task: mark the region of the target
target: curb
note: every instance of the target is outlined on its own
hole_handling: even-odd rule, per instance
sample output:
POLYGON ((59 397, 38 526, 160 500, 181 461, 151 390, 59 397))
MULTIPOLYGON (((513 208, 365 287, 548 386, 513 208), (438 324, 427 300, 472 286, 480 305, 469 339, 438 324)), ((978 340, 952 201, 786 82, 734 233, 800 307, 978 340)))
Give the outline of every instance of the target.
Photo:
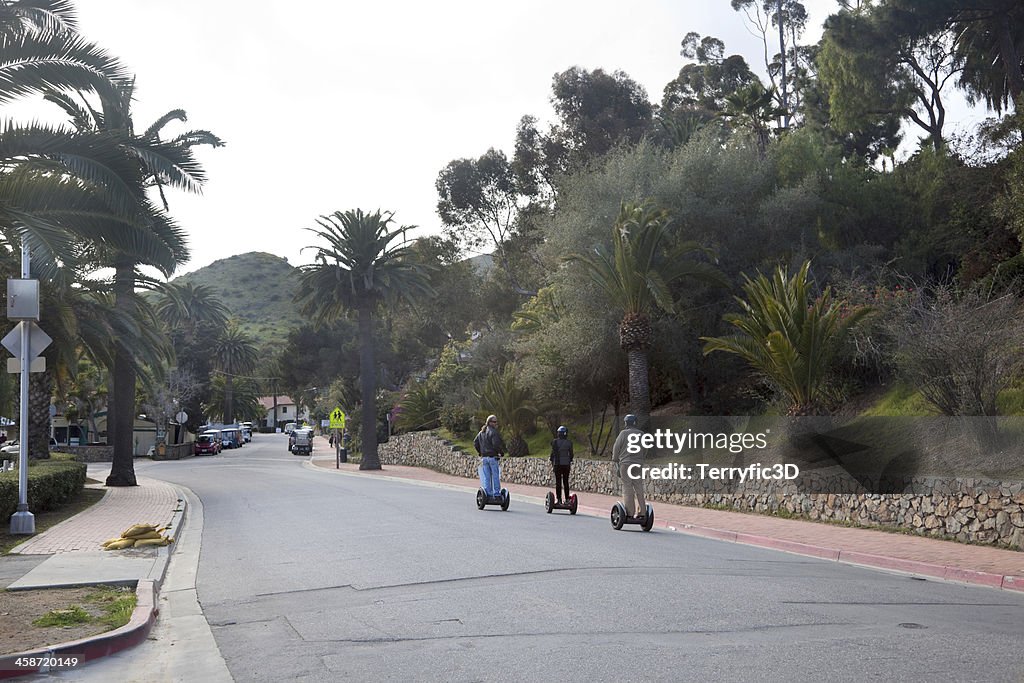
MULTIPOLYGON (((987 587, 1024 593, 1024 576, 1008 575, 936 564, 887 556, 816 545, 772 537, 688 524, 677 526, 659 520, 656 515, 654 527, 705 538, 758 547, 848 564, 936 578, 946 581, 987 587)), ((579 505, 578 512, 592 516, 605 517, 608 513, 604 510, 590 506, 579 505)), ((535 504, 544 504, 541 499, 525 494, 515 494, 519 498, 535 504)), ((359 476, 355 473, 333 470, 314 465, 310 462, 308 468, 359 476)), ((389 474, 384 477, 408 482, 420 482, 420 480, 389 474)), ((472 489, 450 484, 442 484, 446 487, 472 489)), ((436 485, 436 482, 422 482, 436 485)))
POLYGON ((143 642, 149 634, 159 613, 157 602, 160 590, 170 559, 171 552, 178 539, 178 532, 182 528, 187 506, 183 492, 178 488, 178 501, 170 522, 170 528, 175 530, 174 538, 175 542, 168 546, 159 547, 157 557, 147 577, 138 580, 135 587, 137 603, 127 624, 111 631, 77 640, 0 657, 0 679, 14 678, 33 673, 47 673, 52 670, 66 670, 67 667, 49 666, 46 660, 77 658, 76 666, 96 659, 114 654, 143 642), (39 665, 27 666, 17 666, 17 659, 43 659, 39 665))

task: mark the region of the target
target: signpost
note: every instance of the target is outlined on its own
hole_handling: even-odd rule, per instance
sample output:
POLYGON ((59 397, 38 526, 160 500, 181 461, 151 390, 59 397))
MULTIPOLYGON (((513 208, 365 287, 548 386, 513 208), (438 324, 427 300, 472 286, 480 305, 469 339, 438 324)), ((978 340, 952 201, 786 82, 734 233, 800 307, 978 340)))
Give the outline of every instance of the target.
POLYGON ((33 359, 53 341, 35 323, 39 318, 39 282, 30 278, 30 252, 27 242, 22 239, 21 279, 7 279, 7 319, 20 321, 18 326, 4 337, 1 343, 15 356, 15 362, 20 372, 19 451, 19 493, 17 509, 10 519, 10 533, 20 535, 35 534, 35 516, 29 511, 27 498, 28 486, 28 429, 29 373, 45 371, 45 364, 33 364, 33 359))
POLYGON ((336 451, 336 469, 340 469, 340 462, 347 462, 347 448, 343 447, 342 440, 345 428, 345 414, 340 406, 332 411, 329 416, 329 427, 333 433, 333 439, 336 451))

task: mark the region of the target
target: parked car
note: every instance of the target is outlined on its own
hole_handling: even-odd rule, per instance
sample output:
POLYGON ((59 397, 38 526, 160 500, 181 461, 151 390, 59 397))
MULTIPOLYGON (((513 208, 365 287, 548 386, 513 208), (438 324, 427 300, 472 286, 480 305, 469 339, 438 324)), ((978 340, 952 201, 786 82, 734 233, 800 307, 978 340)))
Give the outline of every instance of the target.
POLYGON ((222 446, 226 449, 240 447, 237 430, 233 429, 220 429, 222 446))
MULTIPOLYGON (((5 442, 0 448, 0 454, 7 455, 18 455, 20 452, 20 445, 18 440, 5 442)), ((52 450, 58 447, 58 444, 55 439, 51 437, 49 440, 49 448, 52 450)))
POLYGON ((194 455, 218 455, 221 451, 221 446, 219 441, 211 434, 201 434, 196 437, 194 444, 194 455))

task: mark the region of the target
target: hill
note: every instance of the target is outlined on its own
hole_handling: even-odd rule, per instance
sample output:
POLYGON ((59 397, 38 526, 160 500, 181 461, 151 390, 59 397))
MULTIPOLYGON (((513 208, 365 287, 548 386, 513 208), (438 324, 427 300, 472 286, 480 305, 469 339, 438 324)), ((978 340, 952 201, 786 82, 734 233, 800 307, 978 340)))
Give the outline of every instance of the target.
POLYGON ((250 252, 219 260, 207 266, 174 279, 177 283, 190 283, 209 287, 238 321, 243 330, 252 336, 260 346, 280 340, 292 330, 301 326, 304 321, 293 302, 293 296, 296 290, 298 269, 280 257, 265 252, 250 252))

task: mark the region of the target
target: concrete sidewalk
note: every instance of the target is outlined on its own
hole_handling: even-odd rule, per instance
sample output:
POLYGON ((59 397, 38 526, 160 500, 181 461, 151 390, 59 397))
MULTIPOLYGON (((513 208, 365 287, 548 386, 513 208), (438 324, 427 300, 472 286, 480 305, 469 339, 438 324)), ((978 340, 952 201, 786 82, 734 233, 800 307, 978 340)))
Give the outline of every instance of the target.
MULTIPOLYGON (((100 547, 103 541, 116 536, 134 523, 152 523, 160 526, 169 525, 168 535, 175 536, 183 522, 185 511, 185 496, 174 486, 158 480, 139 477, 137 487, 109 487, 100 502, 22 543, 0 559, 4 575, 15 579, 4 587, 8 590, 20 590, 102 584, 135 586, 138 600, 136 608, 128 624, 118 629, 89 638, 69 643, 54 643, 52 647, 0 657, 0 678, 26 674, 28 670, 13 667, 13 659, 46 653, 57 657, 61 652, 72 653, 86 661, 125 649, 145 639, 156 618, 157 595, 174 546, 105 551, 100 547), (37 563, 26 562, 30 555, 43 560, 37 563), (23 566, 28 570, 16 579, 23 566)), ((102 481, 109 470, 109 464, 89 465, 89 477, 102 481)), ((92 484, 93 488, 105 488, 99 484, 92 484)))
MULTIPOLYGON (((716 510, 654 502, 656 527, 726 541, 746 544, 837 561, 1010 590, 1024 591, 1024 552, 977 545, 970 545, 913 535, 729 511, 716 510)), ((347 474, 401 479, 474 490, 480 486, 478 480, 452 476, 421 468, 388 465, 376 472, 359 471, 357 464, 344 463, 339 470, 347 474)), ((579 512, 607 518, 616 497, 578 491, 579 512)), ((540 504, 550 488, 504 483, 510 494, 540 504)), ((315 452, 309 462, 317 468, 335 471, 334 449, 322 448, 315 452)))

